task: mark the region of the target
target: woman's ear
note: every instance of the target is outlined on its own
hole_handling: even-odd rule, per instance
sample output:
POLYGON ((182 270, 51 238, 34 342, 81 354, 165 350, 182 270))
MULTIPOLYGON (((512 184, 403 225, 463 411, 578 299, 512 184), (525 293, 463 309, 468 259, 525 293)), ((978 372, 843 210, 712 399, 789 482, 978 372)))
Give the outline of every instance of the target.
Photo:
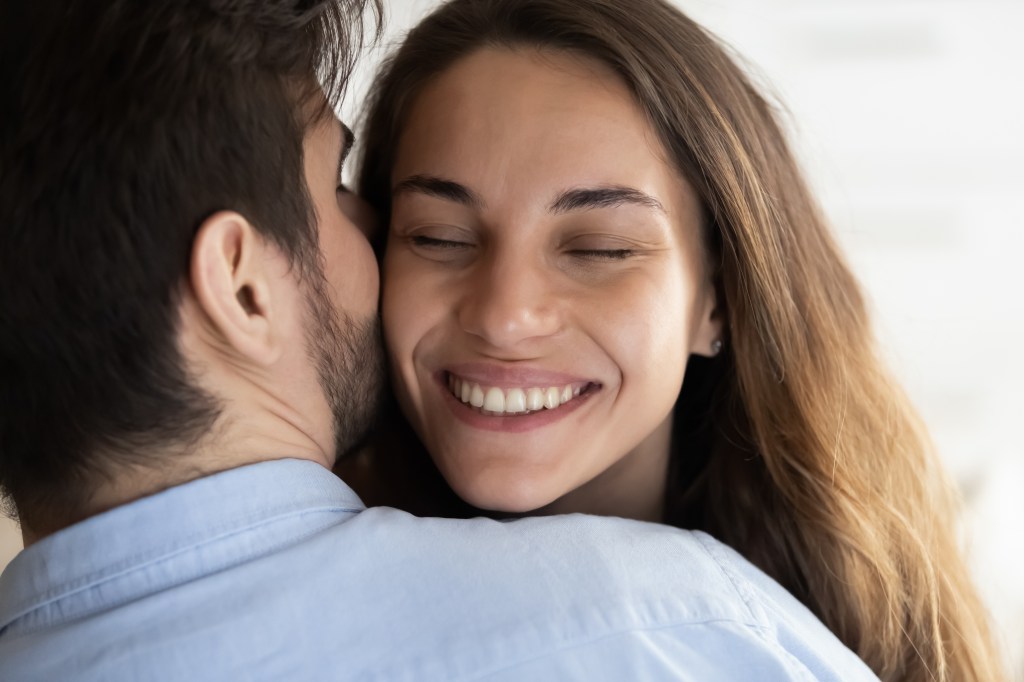
POLYGON ((199 306, 206 318, 206 324, 224 344, 260 366, 276 362, 282 351, 275 324, 278 312, 274 305, 274 288, 281 275, 276 270, 277 258, 268 257, 268 244, 244 217, 233 211, 221 211, 207 218, 200 227, 193 242, 190 266, 190 283, 199 306))
POLYGON ((712 283, 708 283, 698 298, 694 316, 695 326, 691 344, 691 352, 698 355, 709 357, 713 357, 719 354, 723 346, 725 327, 723 306, 719 304, 717 289, 712 283))

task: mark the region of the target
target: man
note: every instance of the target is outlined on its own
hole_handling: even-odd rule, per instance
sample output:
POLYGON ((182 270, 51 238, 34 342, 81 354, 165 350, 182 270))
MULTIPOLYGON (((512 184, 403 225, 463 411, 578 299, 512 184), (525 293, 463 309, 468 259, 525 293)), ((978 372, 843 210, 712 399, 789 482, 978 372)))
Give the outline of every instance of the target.
POLYGON ((376 324, 377 268, 367 240, 349 217, 358 207, 337 180, 351 137, 330 112, 345 78, 367 0, 114 2, 5 3, 0 12, 0 61, 5 91, 0 158, 2 222, 0 308, 0 484, 20 519, 27 547, 0 577, 0 675, 4 680, 483 679, 830 679, 868 677, 866 669, 785 592, 713 539, 652 525, 575 516, 508 523, 420 519, 386 508, 369 510, 329 469, 365 430, 382 384, 376 324))

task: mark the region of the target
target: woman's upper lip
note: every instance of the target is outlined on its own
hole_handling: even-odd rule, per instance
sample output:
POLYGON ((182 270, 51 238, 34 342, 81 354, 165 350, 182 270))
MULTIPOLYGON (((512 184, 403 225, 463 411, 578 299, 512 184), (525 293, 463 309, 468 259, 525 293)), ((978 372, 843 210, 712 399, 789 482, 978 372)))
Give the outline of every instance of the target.
POLYGON ((531 366, 473 362, 447 365, 438 372, 440 380, 447 381, 445 374, 450 373, 461 379, 481 384, 501 386, 508 388, 525 388, 541 386, 563 386, 568 384, 599 383, 592 378, 570 373, 531 366))

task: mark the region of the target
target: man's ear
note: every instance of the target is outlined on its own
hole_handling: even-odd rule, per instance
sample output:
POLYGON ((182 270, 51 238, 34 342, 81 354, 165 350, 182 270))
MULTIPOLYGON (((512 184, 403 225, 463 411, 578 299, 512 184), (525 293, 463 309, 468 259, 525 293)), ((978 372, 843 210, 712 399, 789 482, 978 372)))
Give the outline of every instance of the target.
POLYGON ((222 211, 211 216, 202 223, 193 242, 190 266, 190 283, 200 308, 206 316, 206 322, 222 341, 247 358, 261 366, 276 362, 282 351, 280 335, 276 333, 274 315, 283 312, 275 309, 275 288, 282 275, 277 271, 278 259, 269 256, 267 243, 246 219, 236 212, 222 211))
POLYGON ((724 329, 724 310, 718 299, 717 288, 712 283, 708 283, 696 303, 694 321, 696 326, 692 340, 691 352, 700 356, 713 357, 718 355, 722 348, 724 329))

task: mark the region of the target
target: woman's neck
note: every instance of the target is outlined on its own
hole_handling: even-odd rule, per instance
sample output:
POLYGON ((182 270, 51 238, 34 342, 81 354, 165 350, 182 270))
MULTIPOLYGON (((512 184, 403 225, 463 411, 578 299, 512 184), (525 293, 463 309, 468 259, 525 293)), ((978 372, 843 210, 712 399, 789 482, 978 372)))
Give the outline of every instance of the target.
POLYGON ((660 522, 663 518, 671 447, 672 427, 671 413, 646 439, 612 466, 593 479, 548 505, 528 515, 546 515, 570 513, 581 513, 628 518, 638 520, 660 522))

